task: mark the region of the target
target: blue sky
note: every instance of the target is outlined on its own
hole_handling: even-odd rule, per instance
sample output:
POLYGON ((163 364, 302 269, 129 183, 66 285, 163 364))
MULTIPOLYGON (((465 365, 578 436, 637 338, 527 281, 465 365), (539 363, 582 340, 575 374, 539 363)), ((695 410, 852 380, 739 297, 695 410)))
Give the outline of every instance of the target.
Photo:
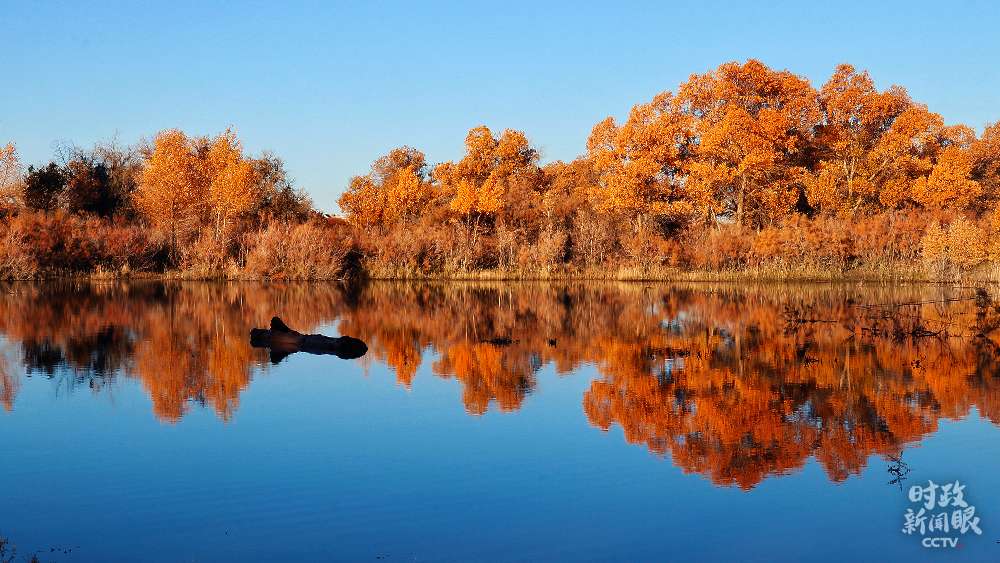
POLYGON ((868 71, 880 90, 897 83, 951 124, 962 123, 978 129, 1000 119, 1000 2, 883 2, 652 2, 648 3, 444 2, 345 3, 331 2, 103 2, 2 0, 0 8, 0 142, 15 141, 24 164, 41 164, 53 157, 53 141, 69 141, 84 148, 116 134, 127 144, 172 126, 197 135, 216 135, 232 124, 250 152, 273 151, 284 159, 297 187, 305 188, 323 212, 338 212, 336 201, 351 176, 367 172, 373 160, 404 144, 423 151, 431 163, 460 159, 466 132, 479 125, 523 130, 543 152, 546 161, 570 160, 583 153, 590 128, 605 117, 625 118, 631 107, 725 62, 756 58, 771 67, 806 76, 819 88, 842 61, 868 71))

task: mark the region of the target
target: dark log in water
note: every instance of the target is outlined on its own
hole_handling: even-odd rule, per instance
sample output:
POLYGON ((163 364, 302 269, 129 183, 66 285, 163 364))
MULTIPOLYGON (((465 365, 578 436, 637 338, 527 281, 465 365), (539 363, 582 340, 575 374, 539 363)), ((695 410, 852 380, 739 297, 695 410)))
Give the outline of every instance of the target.
POLYGON ((335 338, 317 334, 303 334, 290 328, 278 317, 272 317, 269 329, 252 328, 250 335, 250 342, 253 347, 260 348, 268 348, 271 353, 271 362, 276 364, 289 355, 300 351, 319 355, 335 355, 343 359, 354 359, 365 355, 368 350, 367 345, 361 340, 348 336, 343 336, 335 338))

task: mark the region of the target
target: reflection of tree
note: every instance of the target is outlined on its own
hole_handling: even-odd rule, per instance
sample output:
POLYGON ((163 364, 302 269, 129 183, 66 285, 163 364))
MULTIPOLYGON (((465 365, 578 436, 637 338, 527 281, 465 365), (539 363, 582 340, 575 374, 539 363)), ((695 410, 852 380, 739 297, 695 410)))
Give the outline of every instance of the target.
POLYGON ((361 288, 344 307, 340 326, 342 333, 354 335, 369 343, 369 355, 393 369, 399 383, 409 388, 426 351, 434 351, 438 356, 431 369, 436 376, 457 379, 463 386, 462 400, 469 414, 482 415, 493 403, 503 412, 516 411, 536 386, 535 373, 544 363, 555 362, 560 373, 567 373, 585 361, 585 356, 569 357, 569 349, 549 344, 561 335, 571 342, 579 329, 571 317, 579 312, 572 305, 581 289, 574 287, 531 286, 514 288, 508 285, 422 284, 371 284, 361 288))
POLYGON ((533 371, 515 362, 510 364, 512 358, 517 358, 517 354, 505 354, 500 346, 488 343, 472 343, 464 342, 447 347, 442 353, 439 361, 433 365, 434 374, 447 378, 453 376, 465 384, 462 400, 470 414, 480 415, 486 412, 491 401, 496 401, 501 411, 510 412, 518 410, 524 398, 534 387, 533 371))
MULTIPOLYGON (((937 429, 938 419, 966 416, 974 403, 986 417, 995 410, 998 378, 983 378, 983 355, 976 350, 984 340, 914 338, 914 328, 943 310, 926 305, 915 306, 929 310, 907 313, 899 330, 889 331, 887 337, 865 338, 864 324, 872 322, 864 308, 846 304, 851 295, 823 295, 810 306, 808 318, 789 327, 782 310, 789 300, 770 291, 730 291, 690 294, 662 317, 668 329, 647 337, 615 342, 600 367, 603 376, 584 395, 584 406, 591 423, 607 431, 613 423, 621 426, 629 443, 645 443, 655 454, 668 455, 685 470, 701 473, 720 484, 751 488, 765 477, 798 470, 811 455, 819 461, 831 479, 838 482, 862 471, 870 455, 897 456, 904 446, 937 429), (984 381, 983 390, 972 387, 975 381, 984 381)), ((959 319, 965 312, 959 304, 947 313, 959 319)), ((953 334, 962 327, 950 323, 953 334)))
MULTIPOLYGON (((230 419, 239 406, 239 395, 249 384, 255 370, 263 369, 265 352, 251 348, 248 341, 249 329, 279 311, 287 318, 306 327, 336 318, 335 308, 343 292, 335 286, 305 287, 295 285, 142 283, 130 284, 47 284, 21 284, 0 295, 0 332, 18 344, 26 373, 56 378, 69 387, 84 385, 99 393, 118 377, 137 378, 151 397, 155 414, 163 421, 177 422, 193 402, 210 407, 224 420, 230 419)), ((0 363, 0 398, 9 409, 20 382, 9 361, 0 363)))
POLYGON ((872 455, 897 456, 906 445, 937 429, 938 419, 967 416, 973 406, 996 423, 1000 376, 987 339, 975 338, 969 324, 989 325, 980 317, 983 309, 970 300, 944 301, 950 295, 939 289, 736 288, 724 285, 653 288, 639 286, 525 285, 372 284, 361 289, 344 308, 340 328, 369 342, 372 356, 395 370, 398 382, 410 387, 423 353, 436 353, 432 373, 462 382, 462 400, 469 414, 481 415, 493 403, 504 412, 516 410, 535 387, 535 372, 548 362, 565 374, 588 362, 597 366, 601 375, 584 395, 583 406, 591 424, 605 430, 618 424, 630 443, 644 443, 654 454, 668 456, 685 470, 702 474, 719 484, 750 489, 766 477, 797 471, 813 456, 837 483, 863 470, 872 455), (919 326, 947 326, 962 338, 921 339, 919 326), (866 308, 865 304, 918 303, 904 307, 866 308))
POLYGON ((161 283, 112 285, 78 284, 22 285, 0 295, 0 332, 13 344, 0 359, 0 400, 9 411, 18 389, 17 361, 30 371, 90 386, 98 393, 117 377, 137 378, 151 397, 159 419, 177 422, 194 402, 212 408, 224 421, 232 417, 255 373, 266 366, 266 350, 250 348, 248 331, 278 314, 290 325, 306 329, 337 320, 340 333, 362 338, 370 347, 365 361, 382 362, 395 372, 399 384, 410 388, 428 353, 430 374, 459 381, 466 413, 479 416, 491 408, 516 412, 536 387, 536 372, 547 364, 563 375, 589 363, 600 373, 583 395, 583 408, 591 424, 605 431, 621 426, 625 439, 721 485, 750 489, 766 477, 798 471, 813 457, 836 483, 861 472, 872 455, 897 458, 904 448, 936 430, 939 419, 965 417, 973 410, 1000 425, 1000 365, 995 340, 1000 310, 989 298, 941 288, 743 287, 716 285, 669 286, 556 284, 412 284, 372 283, 349 289, 338 285, 161 283))
MULTIPOLYGON (((239 394, 251 383, 253 367, 262 365, 260 352, 249 346, 247 325, 234 319, 217 318, 211 323, 197 323, 198 313, 204 310, 172 302, 173 306, 149 310, 142 341, 138 346, 131 366, 130 375, 139 378, 152 398, 155 412, 160 419, 174 421, 179 420, 185 413, 189 400, 212 407, 220 418, 228 420, 239 406, 239 394)), ((222 313, 216 307, 210 307, 211 313, 222 313)), ((191 303, 197 307, 205 304, 191 303)))

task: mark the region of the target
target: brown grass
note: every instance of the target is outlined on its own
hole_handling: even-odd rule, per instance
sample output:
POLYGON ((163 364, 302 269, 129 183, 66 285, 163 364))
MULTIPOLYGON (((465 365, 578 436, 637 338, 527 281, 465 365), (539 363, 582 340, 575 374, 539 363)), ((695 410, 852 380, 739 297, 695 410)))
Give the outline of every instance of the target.
POLYGON ((280 224, 274 224, 264 230, 248 235, 246 247, 246 262, 242 272, 236 275, 245 279, 324 280, 339 279, 343 275, 346 265, 345 259, 351 249, 352 242, 348 239, 341 239, 334 230, 308 223, 293 226, 280 224))
POLYGON ((588 210, 523 231, 501 221, 426 219, 392 228, 361 230, 333 220, 314 220, 300 224, 273 223, 260 227, 241 226, 228 233, 205 232, 177 248, 177 263, 171 262, 166 235, 154 229, 72 214, 23 213, 0 224, 0 279, 19 280, 69 276, 101 278, 160 276, 185 279, 266 279, 311 280, 337 279, 356 274, 375 279, 527 280, 532 279, 824 281, 844 280, 971 281, 1000 281, 1000 220, 956 212, 912 209, 855 218, 792 215, 760 230, 724 223, 695 222, 685 226, 663 225, 654 220, 630 222, 588 210))

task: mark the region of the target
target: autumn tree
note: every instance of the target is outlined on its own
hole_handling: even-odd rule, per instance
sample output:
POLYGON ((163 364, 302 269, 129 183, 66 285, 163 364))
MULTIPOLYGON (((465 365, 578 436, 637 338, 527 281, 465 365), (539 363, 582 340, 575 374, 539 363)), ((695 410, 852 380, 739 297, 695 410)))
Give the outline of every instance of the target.
POLYGON ((774 71, 753 58, 744 64, 728 63, 704 75, 693 75, 681 85, 675 101, 676 111, 689 118, 685 123, 690 141, 682 166, 686 174, 685 187, 688 197, 697 202, 710 202, 711 214, 730 213, 738 224, 750 223, 762 225, 789 211, 795 203, 808 169, 805 154, 819 116, 815 92, 807 79, 787 71, 774 71))
POLYGON ((170 232, 171 246, 176 257, 179 234, 185 237, 197 234, 202 224, 213 224, 216 243, 226 243, 226 230, 233 218, 251 209, 259 202, 260 192, 258 188, 259 175, 253 162, 243 154, 243 146, 231 129, 213 139, 206 137, 189 137, 177 128, 159 132, 145 158, 139 187, 134 194, 135 205, 149 220, 170 232))
POLYGON ((255 214, 266 222, 272 220, 277 220, 285 223, 306 220, 312 208, 313 203, 304 190, 294 188, 293 183, 286 172, 283 160, 270 152, 265 151, 260 157, 252 159, 255 172, 256 189, 259 195, 255 206, 247 212, 255 214))
POLYGON ((977 182, 983 191, 982 206, 995 205, 1000 196, 1000 122, 986 126, 982 136, 970 144, 968 156, 972 163, 971 178, 977 182))
POLYGON ((171 251, 176 258, 179 231, 186 234, 197 227, 198 214, 204 206, 209 179, 201 158, 208 152, 209 142, 207 138, 190 138, 177 128, 158 132, 153 142, 152 151, 145 159, 139 187, 134 195, 137 208, 151 221, 170 232, 171 251))
POLYGON ((687 216, 696 210, 706 211, 712 209, 712 200, 687 192, 682 169, 682 160, 686 153, 690 128, 690 117, 677 111, 676 100, 672 92, 663 92, 650 103, 635 105, 625 123, 619 126, 611 117, 595 125, 587 143, 588 156, 601 179, 588 194, 600 211, 640 218, 649 215, 687 216))
POLYGON ((349 215, 351 223, 361 227, 390 226, 420 215, 431 199, 433 194, 427 179, 428 167, 423 153, 405 145, 374 161, 369 174, 352 178, 348 188, 338 201, 341 209, 349 215))
POLYGON ((65 168, 65 197, 67 209, 73 212, 84 213, 91 213, 104 217, 109 217, 116 209, 120 202, 119 198, 112 192, 111 179, 106 166, 88 155, 81 154, 69 162, 65 168))
POLYGON ((497 217, 506 208, 510 211, 509 191, 520 182, 531 182, 537 179, 539 154, 531 146, 524 132, 508 129, 495 136, 485 125, 470 130, 465 142, 465 156, 457 163, 446 163, 435 169, 435 177, 451 196, 450 208, 468 217, 483 215, 497 217))
MULTIPOLYGON (((900 127, 893 131, 893 126, 897 119, 914 105, 903 87, 893 86, 882 92, 878 91, 866 71, 859 72, 850 64, 842 64, 824 85, 818 98, 823 117, 817 127, 816 146, 818 161, 815 166, 815 174, 806 180, 809 203, 821 210, 836 213, 877 210, 883 206, 881 199, 883 188, 892 181, 898 168, 899 137, 900 127)), ((915 114, 909 114, 901 123, 910 122, 915 114)), ((906 131, 913 133, 912 127, 906 131)))
POLYGON ((253 162, 243 156, 243 144, 238 140, 230 128, 211 142, 203 165, 207 169, 205 175, 208 179, 208 196, 214 219, 216 239, 222 239, 232 218, 246 211, 254 204, 258 197, 255 169, 253 162))
POLYGON ((593 161, 586 157, 580 157, 569 163, 558 161, 545 165, 542 170, 544 177, 544 194, 542 200, 541 210, 550 224, 568 219, 594 199, 593 192, 600 189, 600 175, 593 165, 593 161))
POLYGON ((983 195, 983 187, 971 178, 973 162, 965 149, 954 146, 949 146, 942 149, 936 158, 931 171, 927 176, 920 176, 911 183, 912 199, 927 208, 949 208, 966 209, 983 195))
POLYGON ((945 126, 940 115, 929 111, 925 105, 912 102, 904 88, 895 85, 880 93, 865 71, 860 72, 850 65, 842 64, 823 87, 818 100, 824 116, 817 130, 815 149, 817 162, 813 174, 806 179, 808 200, 821 210, 836 214, 876 213, 908 202, 931 208, 965 208, 982 195, 981 186, 972 178, 975 158, 966 152, 975 140, 975 132, 964 126, 945 126))
POLYGON ((616 232, 611 228, 614 219, 611 215, 595 211, 593 201, 598 198, 593 194, 600 189, 600 175, 589 158, 580 157, 569 163, 558 161, 545 165, 542 170, 543 176, 542 195, 537 209, 539 217, 539 232, 533 237, 535 262, 544 266, 551 266, 569 260, 574 256, 581 258, 589 265, 599 263, 612 244, 616 232))
POLYGON ((946 132, 941 117, 931 112, 923 104, 913 104, 896 118, 888 132, 880 138, 872 153, 869 176, 875 181, 870 183, 879 205, 874 211, 894 208, 908 201, 914 201, 912 190, 914 180, 929 174, 933 168, 933 157, 942 149, 942 134, 946 132))
POLYGON ((132 194, 138 187, 143 165, 143 158, 137 145, 128 145, 122 144, 115 135, 109 140, 96 143, 88 154, 90 158, 104 167, 108 177, 107 191, 105 196, 109 203, 114 203, 114 208, 110 214, 127 218, 133 218, 136 212, 133 203, 132 194))
POLYGON ((60 164, 54 159, 46 167, 37 169, 30 167, 24 184, 24 203, 29 208, 48 211, 60 209, 79 214, 91 214, 107 218, 120 211, 134 189, 139 170, 139 162, 135 148, 118 146, 116 139, 108 143, 98 143, 90 152, 66 143, 58 145, 57 157, 60 164))

